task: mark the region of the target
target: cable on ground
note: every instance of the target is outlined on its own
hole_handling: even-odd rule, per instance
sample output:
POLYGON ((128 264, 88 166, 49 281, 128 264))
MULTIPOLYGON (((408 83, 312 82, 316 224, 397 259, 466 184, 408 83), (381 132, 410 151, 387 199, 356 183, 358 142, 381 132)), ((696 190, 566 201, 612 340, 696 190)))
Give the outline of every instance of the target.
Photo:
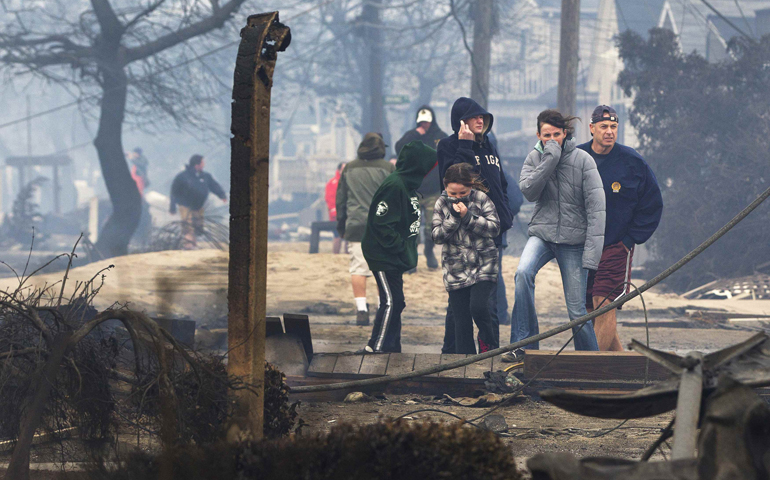
POLYGON ((388 383, 422 376, 449 370, 474 363, 503 354, 550 337, 567 330, 585 323, 626 303, 659 283, 681 268, 704 251, 739 223, 770 196, 770 188, 768 188, 725 225, 688 254, 655 277, 641 286, 632 293, 622 297, 582 317, 564 324, 542 333, 514 343, 473 356, 451 362, 401 374, 354 381, 323 385, 312 385, 300 386, 291 388, 291 393, 304 393, 340 390, 388 383))

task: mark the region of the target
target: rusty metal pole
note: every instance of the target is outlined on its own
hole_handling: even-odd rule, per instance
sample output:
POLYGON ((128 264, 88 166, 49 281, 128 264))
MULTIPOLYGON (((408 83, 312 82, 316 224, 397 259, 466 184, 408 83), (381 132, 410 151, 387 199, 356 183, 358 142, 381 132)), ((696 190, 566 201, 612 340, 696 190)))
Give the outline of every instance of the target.
POLYGON ((674 437, 671 458, 673 460, 696 457, 697 438, 703 386, 703 355, 699 352, 691 352, 685 358, 687 365, 681 376, 678 395, 674 431, 674 437))
POLYGON ((265 336, 269 168, 270 110, 272 80, 278 53, 287 49, 291 39, 290 29, 279 22, 278 12, 248 16, 247 26, 242 29, 234 76, 231 133, 231 177, 228 339, 229 346, 228 373, 240 378, 260 394, 256 395, 249 389, 237 390, 232 422, 228 432, 228 441, 263 438, 265 336))

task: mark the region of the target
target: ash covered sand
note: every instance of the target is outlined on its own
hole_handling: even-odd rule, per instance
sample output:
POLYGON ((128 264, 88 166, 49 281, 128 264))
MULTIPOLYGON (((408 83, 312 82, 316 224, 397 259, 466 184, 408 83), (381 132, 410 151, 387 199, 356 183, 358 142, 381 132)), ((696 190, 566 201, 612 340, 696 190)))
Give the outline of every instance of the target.
MULTIPOLYGON (((116 302, 128 303, 130 308, 154 314, 182 316, 205 322, 213 315, 225 315, 227 310, 227 284, 228 254, 217 250, 197 250, 193 251, 171 251, 123 256, 73 269, 69 274, 67 290, 71 291, 77 281, 87 281, 101 270, 114 263, 115 268, 104 272, 104 285, 95 300, 96 307, 103 310, 116 302)), ((268 314, 275 315, 291 312, 305 312, 318 315, 350 315, 354 313, 348 270, 348 255, 330 255, 330 242, 321 242, 321 254, 307 254, 307 243, 272 243, 269 247, 267 294, 268 314)), ((417 274, 404 276, 406 303, 405 319, 443 319, 447 301, 440 270, 428 271, 421 256, 417 274)), ((755 314, 770 314, 770 301, 728 300, 688 300, 655 288, 644 295, 648 309, 655 311, 692 306, 755 314)), ((537 277, 536 302, 539 313, 546 317, 566 314, 558 266, 552 262, 545 266, 537 277)), ((53 285, 57 295, 63 272, 37 275, 27 281, 26 286, 40 288, 53 285)), ((506 256, 502 265, 507 287, 509 304, 513 304, 513 281, 518 258, 506 256)), ((375 280, 370 279, 368 285, 369 304, 377 308, 375 280)), ((19 285, 17 279, 0 279, 0 290, 14 289, 19 285)), ((624 312, 641 311, 641 302, 636 298, 624 307, 624 312)))
MULTIPOLYGON (((75 269, 69 274, 68 289, 77 281, 89 280, 101 269, 113 263, 115 268, 105 273, 104 286, 95 300, 97 308, 104 309, 116 302, 128 303, 131 308, 153 314, 186 315, 204 324, 222 318, 226 313, 228 254, 215 250, 175 251, 125 256, 75 269)), ((310 315, 314 347, 319 352, 354 350, 363 346, 372 328, 355 326, 346 255, 331 255, 330 244, 321 243, 321 254, 309 255, 307 243, 270 244, 267 295, 269 315, 306 311, 310 315)), ((617 426, 619 421, 579 417, 534 399, 522 399, 521 403, 499 410, 520 437, 505 440, 522 463, 529 456, 546 451, 567 451, 579 456, 614 456, 637 459, 671 418, 671 414, 645 419, 634 420, 602 437, 589 439, 583 434, 565 433, 568 429, 587 429, 590 436, 617 426)), ((422 258, 418 273, 404 276, 407 306, 402 335, 404 352, 439 353, 443 333, 443 321, 447 298, 439 271, 428 271, 422 258)), ((326 432, 332 425, 344 422, 371 423, 383 417, 394 417, 421 408, 441 408, 467 418, 475 417, 485 410, 443 405, 433 399, 412 395, 389 395, 387 399, 363 404, 303 401, 299 411, 309 434, 326 432)), ((651 347, 682 353, 695 349, 707 352, 747 339, 753 332, 710 328, 657 328, 650 328, 651 347)), ((770 314, 770 301, 730 300, 691 301, 654 289, 644 295, 647 305, 658 319, 681 318, 681 308, 689 306, 755 314, 770 314)), ((549 264, 538 274, 536 298, 542 331, 567 320, 560 278, 557 265, 549 264)), ((513 278, 518 259, 506 256, 503 267, 511 306, 513 301, 513 278)), ((641 319, 641 302, 635 298, 619 315, 619 321, 641 319)), ((619 326, 623 344, 632 338, 645 339, 644 327, 638 326, 619 326)), ((28 283, 39 288, 60 281, 63 273, 34 276, 28 283)), ((565 332, 541 342, 542 349, 557 350, 570 336, 565 332)), ((410 415, 413 420, 455 421, 450 417, 431 412, 410 415)), ((1 279, 0 289, 14 289, 18 283, 11 279, 1 279)), ((377 305, 373 279, 369 284, 370 304, 377 305)), ((504 344, 510 327, 503 326, 500 333, 504 344)))

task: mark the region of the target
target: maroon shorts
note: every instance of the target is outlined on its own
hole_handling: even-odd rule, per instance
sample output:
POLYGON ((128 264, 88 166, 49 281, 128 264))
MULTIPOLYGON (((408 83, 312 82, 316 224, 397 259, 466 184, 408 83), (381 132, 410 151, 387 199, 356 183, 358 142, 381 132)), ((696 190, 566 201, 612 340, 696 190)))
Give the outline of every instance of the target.
POLYGON ((634 247, 628 252, 622 242, 604 247, 599 265, 596 271, 589 270, 586 294, 586 306, 589 311, 593 309, 593 297, 608 297, 605 304, 614 301, 627 293, 630 286, 623 282, 630 282, 632 262, 634 247))

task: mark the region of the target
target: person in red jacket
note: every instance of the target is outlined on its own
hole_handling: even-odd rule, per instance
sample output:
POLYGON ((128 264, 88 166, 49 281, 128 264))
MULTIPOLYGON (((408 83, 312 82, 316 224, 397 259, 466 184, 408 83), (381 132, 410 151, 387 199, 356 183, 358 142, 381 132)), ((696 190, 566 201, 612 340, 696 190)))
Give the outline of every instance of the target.
MULTIPOLYGON (((337 221, 336 198, 337 190, 342 171, 346 164, 342 162, 338 164, 334 177, 327 182, 325 189, 325 202, 326 202, 329 214, 329 221, 337 221)), ((336 229, 334 229, 333 252, 335 254, 340 254, 342 241, 336 229)))

